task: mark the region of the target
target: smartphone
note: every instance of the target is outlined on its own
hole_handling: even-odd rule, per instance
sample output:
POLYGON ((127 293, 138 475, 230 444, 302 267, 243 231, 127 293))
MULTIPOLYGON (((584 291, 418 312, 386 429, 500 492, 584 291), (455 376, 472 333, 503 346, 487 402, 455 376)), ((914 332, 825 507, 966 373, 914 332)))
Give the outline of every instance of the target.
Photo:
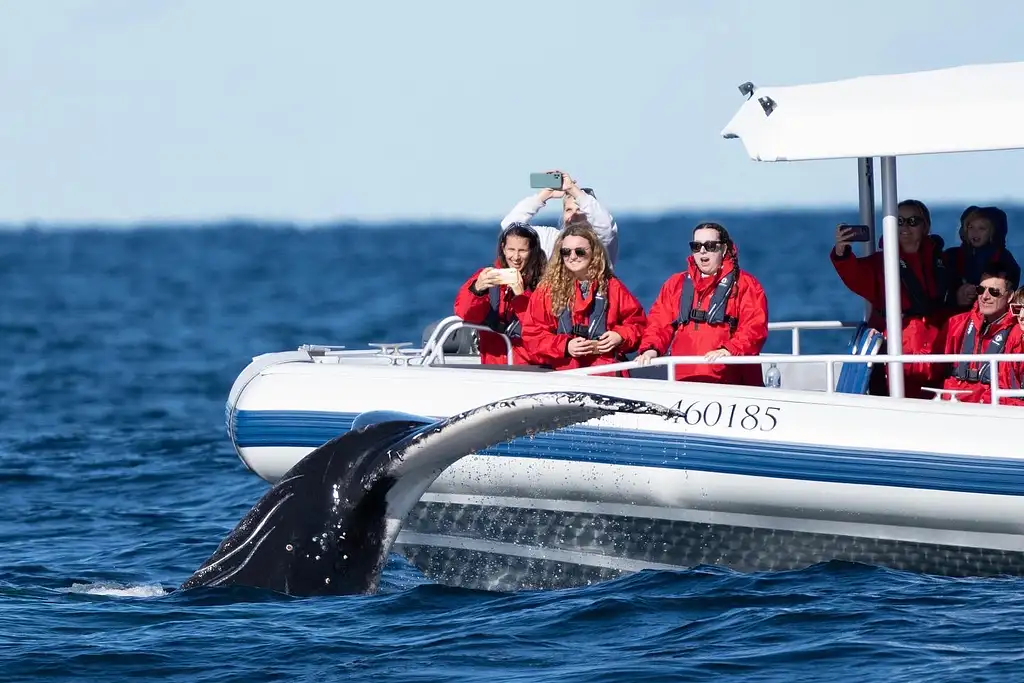
POLYGON ((870 236, 869 227, 866 225, 849 224, 841 223, 839 227, 854 231, 852 236, 848 239, 852 242, 870 242, 870 236))
POLYGON ((517 271, 513 268, 504 268, 500 269, 495 269, 496 274, 498 275, 500 284, 509 285, 516 283, 517 279, 517 271))
POLYGON ((530 187, 534 189, 562 189, 562 173, 553 172, 551 173, 531 173, 530 178, 530 187))

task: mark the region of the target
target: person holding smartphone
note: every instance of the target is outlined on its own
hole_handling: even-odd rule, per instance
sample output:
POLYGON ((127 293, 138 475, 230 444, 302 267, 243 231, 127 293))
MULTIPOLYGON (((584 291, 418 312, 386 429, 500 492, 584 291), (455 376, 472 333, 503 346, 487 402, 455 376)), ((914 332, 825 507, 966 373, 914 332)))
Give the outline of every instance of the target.
POLYGON ((546 172, 561 174, 562 181, 560 189, 544 188, 518 202, 501 221, 502 230, 514 223, 529 223, 548 201, 554 199, 562 199, 561 227, 538 225, 533 226, 540 238, 541 247, 548 259, 553 255, 554 245, 562 228, 575 216, 582 215, 591 226, 608 253, 611 266, 615 266, 618 254, 618 230, 617 225, 610 213, 599 203, 592 188, 580 188, 569 174, 556 170, 546 172))
MULTIPOLYGON (((868 301, 873 309, 866 323, 884 335, 886 331, 883 248, 899 249, 901 283, 902 341, 904 354, 930 354, 941 329, 953 311, 948 302, 948 272, 942 257, 943 241, 930 233, 930 212, 923 202, 911 198, 898 203, 898 244, 885 246, 879 239, 879 251, 864 257, 854 256, 851 246, 854 229, 850 226, 838 225, 830 259, 839 277, 849 290, 868 301)), ((943 380, 936 365, 925 363, 908 363, 903 365, 906 397, 933 398, 922 390, 921 386, 936 386, 943 380)), ((879 364, 873 369, 868 392, 873 395, 888 395, 887 378, 888 364, 879 364)))
MULTIPOLYGON (((507 335, 513 346, 513 364, 529 364, 529 359, 522 341, 522 317, 526 312, 531 294, 535 290, 543 272, 545 260, 537 232, 530 225, 515 223, 503 230, 498 241, 495 266, 478 269, 459 289, 454 304, 454 313, 466 322, 485 325, 495 332, 507 335)), ((490 332, 480 331, 478 347, 482 364, 507 364, 507 349, 501 337, 490 332)))
POLYGON ((539 285, 530 299, 527 314, 523 321, 523 338, 532 362, 558 370, 614 363, 626 360, 625 354, 635 351, 646 323, 646 315, 639 301, 613 273, 607 251, 594 230, 581 216, 572 218, 553 246, 554 251, 539 285))

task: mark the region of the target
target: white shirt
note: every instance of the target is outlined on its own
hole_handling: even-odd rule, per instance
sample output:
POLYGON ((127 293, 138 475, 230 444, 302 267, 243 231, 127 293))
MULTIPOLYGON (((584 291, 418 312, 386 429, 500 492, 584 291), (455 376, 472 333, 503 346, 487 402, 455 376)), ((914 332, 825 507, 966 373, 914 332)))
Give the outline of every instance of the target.
MULTIPOLYGON (((592 196, 584 192, 580 192, 580 196, 576 201, 580 211, 586 215, 596 234, 607 249, 612 267, 616 264, 618 252, 618 244, 617 225, 609 212, 592 196)), ((517 203, 501 222, 502 232, 511 224, 517 222, 530 224, 530 220, 543 208, 546 203, 535 194, 529 196, 517 203)), ((551 226, 534 225, 530 225, 538 234, 540 246, 549 259, 555 243, 562 228, 551 226)))

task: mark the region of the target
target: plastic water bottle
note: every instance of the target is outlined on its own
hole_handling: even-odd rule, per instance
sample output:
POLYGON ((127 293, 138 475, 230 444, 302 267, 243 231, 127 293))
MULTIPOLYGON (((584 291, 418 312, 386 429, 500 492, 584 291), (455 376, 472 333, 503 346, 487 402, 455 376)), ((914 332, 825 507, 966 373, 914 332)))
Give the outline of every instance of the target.
POLYGON ((766 373, 765 382, 767 387, 776 388, 781 388, 781 373, 775 363, 771 363, 766 373))

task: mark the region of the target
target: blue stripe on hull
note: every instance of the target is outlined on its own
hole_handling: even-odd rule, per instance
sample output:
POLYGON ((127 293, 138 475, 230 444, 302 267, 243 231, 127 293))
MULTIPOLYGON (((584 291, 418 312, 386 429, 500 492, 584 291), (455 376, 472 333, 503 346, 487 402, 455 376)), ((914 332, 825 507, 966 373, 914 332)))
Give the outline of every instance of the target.
MULTIPOLYGON (((1006 495, 1024 495, 1024 462, 1002 458, 878 451, 838 447, 746 441, 702 435, 621 430, 612 428, 572 427, 498 445, 480 454, 591 462, 627 466, 656 467, 775 478, 1006 495)), ((317 447, 349 430, 357 414, 302 411, 240 411, 229 422, 229 432, 238 447, 317 447)))

